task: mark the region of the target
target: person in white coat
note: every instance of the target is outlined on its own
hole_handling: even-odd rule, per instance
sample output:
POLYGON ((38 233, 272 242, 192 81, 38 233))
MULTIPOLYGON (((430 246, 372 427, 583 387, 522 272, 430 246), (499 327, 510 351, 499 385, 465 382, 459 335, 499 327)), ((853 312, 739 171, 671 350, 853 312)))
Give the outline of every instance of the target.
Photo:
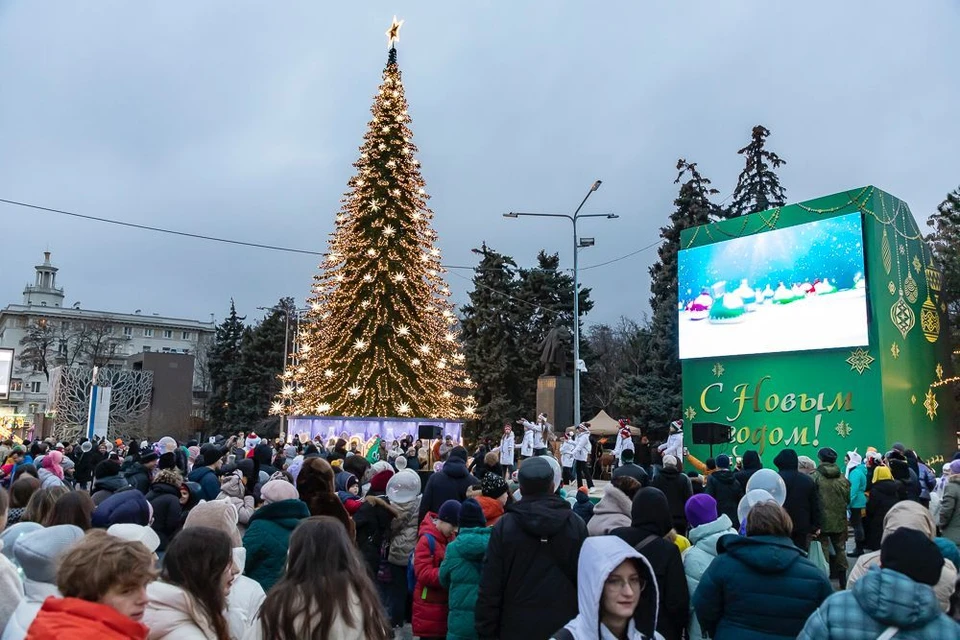
POLYGON ((581 423, 577 428, 577 436, 573 454, 576 468, 576 477, 578 488, 582 486, 585 480, 588 487, 592 490, 593 486, 592 472, 588 463, 591 446, 589 428, 589 423, 581 423))
POLYGON ((507 478, 516 470, 515 455, 516 440, 510 424, 505 424, 499 447, 499 456, 501 468, 504 472, 507 478))
POLYGON ((207 527, 219 530, 228 535, 233 546, 232 551, 233 562, 239 572, 231 586, 227 598, 227 619, 230 629, 231 639, 238 640, 244 636, 250 627, 265 598, 265 593, 259 582, 242 574, 245 567, 246 550, 243 546, 238 526, 238 512, 232 503, 220 500, 202 502, 191 510, 185 521, 183 529, 187 530, 198 527, 207 527))
POLYGON ((521 457, 525 458, 537 455, 545 455, 547 450, 546 443, 549 436, 549 432, 552 427, 547 421, 547 415, 542 413, 537 416, 536 422, 531 422, 525 419, 517 420, 524 428, 524 434, 521 444, 521 457))
MULTIPOLYGON (((688 535, 691 545, 682 556, 689 594, 695 593, 703 574, 717 556, 717 543, 722 536, 738 533, 725 513, 718 516, 716 499, 704 493, 696 495, 689 499, 685 506, 685 515, 690 528, 688 535)), ((694 611, 691 597, 690 611, 689 634, 690 640, 700 640, 707 637, 702 631, 694 611)))
POLYGON ((560 462, 562 469, 562 484, 566 485, 574 480, 574 451, 576 447, 575 433, 572 429, 568 429, 565 433, 563 442, 560 447, 560 462))
POLYGON ((57 525, 26 533, 17 539, 13 551, 15 559, 22 569, 24 574, 23 590, 25 595, 13 612, 3 632, 2 640, 24 640, 28 630, 46 598, 50 596, 62 597, 56 585, 56 574, 58 557, 84 535, 83 530, 73 525, 57 525))
POLYGON ((620 420, 621 429, 618 433, 617 441, 614 448, 615 466, 620 466, 622 453, 626 450, 635 451, 635 446, 633 442, 629 426, 626 420, 620 420))
POLYGON ((676 457, 678 461, 683 461, 685 457, 683 449, 683 419, 672 421, 669 430, 669 435, 666 442, 658 446, 658 450, 663 458, 669 455, 676 457))
POLYGON ((617 536, 596 536, 584 541, 578 562, 578 601, 579 615, 553 635, 551 640, 615 640, 622 638, 633 640, 662 639, 656 630, 659 595, 653 570, 646 558, 617 536))
POLYGON ((149 599, 142 621, 150 630, 148 640, 232 640, 226 614, 227 596, 237 571, 232 559, 230 536, 221 531, 203 526, 182 530, 173 540, 166 551, 160 580, 149 585, 147 591, 149 599))

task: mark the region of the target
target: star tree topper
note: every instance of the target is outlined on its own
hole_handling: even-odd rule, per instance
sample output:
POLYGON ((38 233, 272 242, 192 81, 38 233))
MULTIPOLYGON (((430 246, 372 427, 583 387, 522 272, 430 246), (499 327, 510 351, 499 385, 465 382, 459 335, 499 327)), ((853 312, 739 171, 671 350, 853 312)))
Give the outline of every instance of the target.
POLYGON ((399 41, 399 31, 405 20, 400 20, 398 21, 396 16, 394 16, 393 21, 389 29, 384 33, 388 38, 388 44, 390 48, 394 47, 394 44, 399 41))

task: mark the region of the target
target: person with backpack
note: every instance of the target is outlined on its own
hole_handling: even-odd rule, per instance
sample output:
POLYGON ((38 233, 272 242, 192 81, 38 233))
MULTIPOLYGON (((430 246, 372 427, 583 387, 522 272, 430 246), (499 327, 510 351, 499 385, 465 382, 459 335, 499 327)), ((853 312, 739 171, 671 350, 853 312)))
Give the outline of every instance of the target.
POLYGON ((442 585, 449 590, 448 640, 476 640, 477 636, 475 625, 475 607, 483 563, 490 537, 491 529, 487 528, 482 508, 476 500, 470 498, 462 502, 459 519, 459 528, 456 539, 447 545, 445 556, 440 568, 439 578, 442 585))
POLYGON ((848 533, 847 509, 850 498, 850 483, 837 465, 838 454, 834 449, 827 447, 819 450, 818 455, 820 463, 813 476, 823 510, 820 540, 824 550, 832 549, 834 553, 828 554, 832 576, 838 577, 840 584, 845 584, 848 567, 846 552, 846 544, 848 533))
POLYGON ((574 514, 569 504, 557 494, 553 468, 544 456, 526 459, 521 465, 518 475, 522 499, 511 507, 492 529, 479 585, 475 612, 477 637, 483 640, 531 640, 535 638, 546 638, 577 614, 577 563, 581 547, 587 536, 587 528, 582 519, 574 514))
POLYGON ((438 513, 428 513, 421 523, 418 534, 418 538, 411 560, 415 581, 413 592, 413 609, 412 632, 423 640, 445 638, 447 633, 448 604, 449 596, 439 579, 440 567, 445 556, 447 545, 453 538, 457 530, 461 506, 456 500, 448 500, 441 505, 438 513))

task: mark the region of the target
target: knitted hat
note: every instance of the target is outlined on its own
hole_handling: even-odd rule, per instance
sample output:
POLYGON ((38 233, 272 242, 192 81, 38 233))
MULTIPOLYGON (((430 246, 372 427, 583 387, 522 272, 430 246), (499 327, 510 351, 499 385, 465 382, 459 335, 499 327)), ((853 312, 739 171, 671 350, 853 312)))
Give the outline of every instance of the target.
POLYGON ((903 527, 885 536, 882 541, 880 560, 881 567, 902 573, 916 582, 932 586, 938 583, 944 562, 943 556, 936 544, 920 531, 903 527))
POLYGON ((17 540, 14 550, 15 558, 22 569, 26 578, 33 581, 50 584, 55 583, 58 562, 59 556, 77 541, 83 537, 84 533, 79 527, 72 525, 56 525, 24 535, 17 540))
POLYGON ((141 464, 145 465, 154 461, 158 461, 160 456, 154 451, 148 451, 150 452, 141 455, 140 460, 141 464))
POLYGON ((456 526, 458 525, 461 508, 460 502, 451 499, 443 502, 439 510, 437 516, 439 520, 456 526))
POLYGON ((891 447, 892 450, 895 450, 901 453, 905 453, 906 449, 904 445, 903 444, 899 442, 895 442, 891 447))
POLYGON ((671 455, 667 454, 669 455, 664 456, 662 461, 664 467, 669 467, 675 469, 679 467, 679 462, 676 456, 671 455))
POLYGON ((159 461, 158 466, 160 470, 167 469, 176 469, 176 455, 172 452, 166 452, 159 456, 159 461))
POLYGON ((460 529, 471 528, 481 528, 486 526, 486 520, 482 508, 478 502, 472 498, 468 498, 460 505, 459 522, 460 529))
POLYGON ((195 445, 188 447, 188 460, 195 461, 199 457, 200 453, 200 448, 195 445))
POLYGON ((159 547, 161 542, 156 532, 150 527, 127 523, 111 525, 107 530, 108 534, 127 541, 140 542, 153 554, 159 547))
POLYGON ((684 512, 688 522, 691 527, 697 527, 701 525, 713 522, 718 519, 717 502, 713 497, 705 493, 692 496, 686 503, 684 507, 684 512))
POLYGON ((835 463, 838 458, 838 453, 833 448, 827 447, 819 450, 818 453, 818 457, 822 462, 827 463, 835 463))
POLYGON ((955 460, 950 463, 950 471, 951 475, 960 474, 960 460, 955 460))
POLYGON ((551 466, 544 457, 535 457, 527 459, 523 462, 518 473, 518 477, 521 493, 524 495, 541 495, 548 494, 554 478, 553 470, 551 466))
POLYGON ((295 486, 285 480, 276 479, 266 482, 261 489, 261 498, 268 504, 290 499, 299 499, 299 494, 295 486))
POLYGON ((377 473, 370 479, 370 491, 383 492, 386 490, 387 484, 394 474, 393 470, 384 470, 377 473))
POLYGON ((198 462, 200 466, 210 466, 214 464, 223 457, 224 453, 218 446, 208 443, 201 446, 198 462))
MULTIPOLYGON (((238 515, 237 508, 230 502, 226 500, 214 500, 202 502, 191 509, 184 523, 184 529, 195 527, 206 527, 216 529, 227 534, 231 541, 233 547, 243 546, 238 527, 238 515)), ((285 484, 293 489, 289 482, 279 481, 285 484)), ((269 483, 278 481, 272 481, 264 485, 264 490, 269 483)))
POLYGON ((729 469, 730 465, 730 459, 728 455, 725 454, 721 454, 716 457, 716 464, 719 469, 729 469))
POLYGON ((450 452, 448 458, 458 458, 465 462, 467 462, 468 454, 465 448, 461 446, 455 446, 450 452))
POLYGON ((499 475, 489 471, 481 480, 481 487, 482 495, 487 497, 496 499, 508 491, 508 486, 505 480, 499 475))
POLYGON ((97 464, 94 470, 94 478, 97 479, 119 475, 122 466, 117 462, 112 460, 104 460, 97 464))

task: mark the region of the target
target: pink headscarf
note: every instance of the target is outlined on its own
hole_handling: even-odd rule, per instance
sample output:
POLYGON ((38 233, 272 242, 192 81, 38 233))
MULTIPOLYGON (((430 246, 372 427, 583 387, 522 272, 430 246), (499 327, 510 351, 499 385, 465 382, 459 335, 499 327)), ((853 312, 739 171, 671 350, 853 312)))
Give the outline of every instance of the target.
POLYGON ((61 464, 63 457, 63 453, 57 450, 53 450, 44 455, 41 466, 51 472, 61 480, 63 480, 64 474, 61 464))

